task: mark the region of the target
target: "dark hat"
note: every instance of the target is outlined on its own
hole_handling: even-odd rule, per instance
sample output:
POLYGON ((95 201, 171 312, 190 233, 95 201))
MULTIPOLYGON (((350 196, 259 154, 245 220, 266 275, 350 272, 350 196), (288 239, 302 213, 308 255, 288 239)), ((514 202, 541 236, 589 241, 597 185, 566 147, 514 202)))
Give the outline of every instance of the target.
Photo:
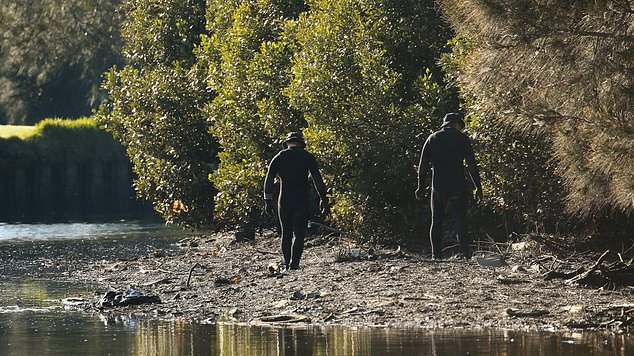
POLYGON ((301 132, 290 132, 287 136, 283 142, 284 147, 286 148, 287 147, 287 143, 291 141, 296 141, 301 142, 305 147, 305 141, 301 132))
POLYGON ((444 116, 443 121, 442 127, 448 126, 455 122, 459 122, 464 129, 465 125, 465 124, 463 120, 463 115, 459 113, 455 112, 450 112, 452 113, 448 113, 444 116))
POLYGON ((301 132, 290 132, 287 136, 284 142, 287 142, 295 140, 302 142, 306 142, 305 141, 301 132))

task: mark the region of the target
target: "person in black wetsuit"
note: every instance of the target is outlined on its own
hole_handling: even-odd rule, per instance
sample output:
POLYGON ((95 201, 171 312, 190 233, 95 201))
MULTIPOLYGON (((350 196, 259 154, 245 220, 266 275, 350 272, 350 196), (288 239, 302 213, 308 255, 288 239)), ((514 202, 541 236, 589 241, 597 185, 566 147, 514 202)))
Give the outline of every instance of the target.
POLYGON ((321 199, 320 205, 324 214, 329 208, 324 181, 320 174, 316 158, 310 153, 305 150, 305 142, 301 133, 293 132, 288 134, 284 144, 285 149, 279 152, 270 163, 264 185, 264 196, 267 214, 274 215, 273 199, 274 181, 277 175, 280 179, 280 192, 278 202, 278 213, 281 226, 282 244, 282 251, 285 269, 298 269, 304 246, 304 240, 309 216, 308 207, 308 177, 309 173, 321 199))
POLYGON ((442 226, 446 210, 451 210, 460 246, 460 253, 467 259, 471 258, 470 242, 466 234, 466 207, 468 196, 468 187, 465 177, 465 169, 462 162, 466 161, 469 175, 476 189, 476 200, 478 204, 482 199, 482 187, 472 146, 468 137, 460 131, 466 126, 461 115, 457 113, 449 113, 445 115, 440 131, 435 132, 428 137, 422 150, 418 170, 418 187, 416 191, 416 198, 422 199, 427 189, 426 182, 426 176, 431 166, 433 172, 431 190, 431 206, 432 222, 430 230, 430 238, 432 249, 432 258, 437 259, 442 258, 442 226))

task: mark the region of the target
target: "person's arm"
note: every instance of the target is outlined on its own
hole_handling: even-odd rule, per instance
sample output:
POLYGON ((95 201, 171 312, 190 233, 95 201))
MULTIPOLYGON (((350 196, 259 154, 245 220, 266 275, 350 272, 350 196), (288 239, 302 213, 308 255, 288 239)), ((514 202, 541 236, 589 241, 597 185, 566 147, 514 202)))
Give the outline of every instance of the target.
POLYGON ((421 152, 418 168, 418 181, 416 193, 416 197, 420 199, 422 198, 423 191, 427 188, 426 181, 427 174, 431 167, 431 148, 430 139, 428 138, 425 143, 421 152))
POLYGON ((328 202, 326 195, 326 191, 325 184, 319 170, 318 164, 315 157, 311 154, 309 157, 309 169, 312 180, 315 187, 321 199, 322 205, 328 202))
POLYGON ((279 156, 275 156, 269 165, 266 177, 264 184, 264 200, 273 200, 274 196, 274 184, 275 178, 279 171, 279 156))
POLYGON ((466 147, 465 158, 467 165, 467 170, 470 177, 473 183, 476 188, 476 198, 479 202, 482 198, 482 186, 479 171, 472 146, 470 141, 467 137, 466 143, 466 147))

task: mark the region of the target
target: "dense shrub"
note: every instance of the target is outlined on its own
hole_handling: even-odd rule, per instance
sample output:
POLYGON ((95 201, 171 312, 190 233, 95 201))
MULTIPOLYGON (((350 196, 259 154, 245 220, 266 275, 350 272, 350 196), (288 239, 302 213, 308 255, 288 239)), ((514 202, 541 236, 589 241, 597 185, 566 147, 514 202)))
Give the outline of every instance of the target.
POLYGON ((453 101, 437 79, 441 77, 434 61, 450 34, 430 2, 408 1, 242 1, 217 0, 208 2, 206 30, 201 29, 199 3, 190 3, 192 10, 171 3, 139 0, 126 5, 127 18, 122 33, 130 66, 112 71, 104 84, 110 95, 110 103, 101 110, 100 118, 106 127, 125 144, 139 176, 137 187, 141 195, 151 199, 167 219, 184 223, 209 222, 211 187, 204 179, 209 174, 218 193, 215 198, 216 224, 253 227, 262 223, 262 182, 268 162, 280 148, 280 138, 289 131, 303 129, 309 141, 309 149, 315 151, 323 166, 328 184, 334 189, 335 221, 356 236, 394 238, 413 233, 421 220, 413 196, 416 163, 424 138, 416 135, 431 133, 453 101), (214 145, 207 126, 222 148, 218 169, 213 172, 214 145), (197 35, 203 32, 202 43, 197 44, 197 35))
POLYGON ((305 7, 303 1, 239 1, 210 1, 208 13, 208 25, 211 35, 205 38, 199 54, 202 62, 209 63, 209 84, 216 96, 207 108, 213 134, 218 140, 222 148, 218 170, 212 174, 212 180, 218 192, 216 199, 216 213, 219 223, 230 226, 251 227, 262 223, 262 186, 268 162, 281 147, 278 141, 286 132, 300 129, 306 125, 301 113, 291 108, 283 91, 290 81, 290 62, 293 52, 284 29, 292 19, 305 7))
POLYGON ((413 167, 417 162, 426 135, 437 129, 450 101, 447 92, 439 82, 435 62, 448 34, 430 2, 410 1, 370 1, 339 0, 311 2, 311 11, 300 18, 295 31, 298 52, 293 61, 293 80, 287 91, 292 105, 303 112, 308 125, 305 132, 311 150, 323 161, 327 184, 334 189, 333 218, 346 230, 356 236, 376 240, 398 240, 421 232, 422 217, 413 193, 416 185, 416 173, 413 167))
POLYGON ((189 225, 209 224, 212 220, 214 190, 207 177, 215 168, 217 146, 210 133, 207 121, 202 109, 212 96, 205 87, 206 68, 197 66, 193 49, 198 43, 205 24, 205 7, 203 1, 186 1, 168 0, 160 1, 138 0, 129 2, 125 5, 126 17, 122 32, 125 51, 129 65, 119 70, 115 68, 109 72, 103 85, 109 95, 109 102, 100 109, 98 118, 108 131, 124 144, 138 178, 135 182, 136 194, 153 202, 155 208, 167 221, 189 225))

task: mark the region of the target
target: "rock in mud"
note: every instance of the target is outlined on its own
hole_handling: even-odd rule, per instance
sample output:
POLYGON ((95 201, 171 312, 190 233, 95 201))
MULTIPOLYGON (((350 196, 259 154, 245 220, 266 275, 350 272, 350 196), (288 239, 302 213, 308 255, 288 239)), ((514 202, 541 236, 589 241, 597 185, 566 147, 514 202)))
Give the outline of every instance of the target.
POLYGON ((97 308, 103 308, 123 306, 145 304, 162 303, 159 297, 155 295, 146 295, 142 292, 134 289, 128 289, 124 292, 113 290, 106 292, 96 303, 97 308))
POLYGON ((503 256, 499 255, 489 255, 491 256, 480 257, 476 257, 476 261, 478 265, 486 267, 501 267, 506 265, 506 261, 505 263, 503 256))
POLYGON ((509 285, 513 284, 530 283, 530 281, 526 279, 521 278, 515 273, 513 273, 506 276, 503 275, 499 275, 496 280, 499 284, 509 285))
POLYGON ((234 284, 240 283, 242 279, 242 277, 238 275, 233 275, 235 276, 227 277, 217 277, 214 281, 214 286, 219 287, 234 284))
POLYGON ((232 318, 235 319, 239 318, 243 313, 240 309, 236 308, 233 308, 227 312, 227 315, 232 318))
POLYGON ((290 300, 302 300, 306 299, 306 294, 300 291, 296 291, 291 295, 290 300))

